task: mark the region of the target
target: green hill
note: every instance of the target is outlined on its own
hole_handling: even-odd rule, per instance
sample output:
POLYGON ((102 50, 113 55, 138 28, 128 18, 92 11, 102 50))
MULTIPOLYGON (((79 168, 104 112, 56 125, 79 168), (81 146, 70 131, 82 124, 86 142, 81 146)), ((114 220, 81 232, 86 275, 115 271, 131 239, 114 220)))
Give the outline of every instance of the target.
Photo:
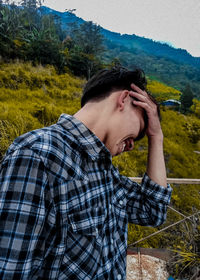
POLYGON ((71 114, 75 113, 79 108, 81 92, 84 81, 67 74, 57 75, 53 66, 44 67, 40 66, 33 67, 30 63, 23 64, 19 62, 14 64, 0 64, 0 128, 1 132, 0 137, 0 158, 14 138, 30 130, 49 125, 57 121, 60 114, 64 112, 71 114))
MULTIPOLYGON (((101 27, 99 28, 104 39, 105 50, 102 55, 102 60, 106 63, 110 63, 112 60, 117 58, 123 66, 130 68, 137 66, 144 70, 148 75, 152 75, 161 81, 178 89, 182 90, 189 82, 196 97, 200 98, 200 58, 191 56, 186 50, 173 48, 167 44, 160 43, 153 40, 135 35, 121 34, 107 30, 101 27)), ((84 23, 85 21, 74 14, 69 12, 59 12, 44 6, 40 8, 40 9, 43 14, 48 15, 52 15, 60 19, 61 25, 63 32, 66 36, 70 36, 71 23, 77 23, 78 26, 84 23)))

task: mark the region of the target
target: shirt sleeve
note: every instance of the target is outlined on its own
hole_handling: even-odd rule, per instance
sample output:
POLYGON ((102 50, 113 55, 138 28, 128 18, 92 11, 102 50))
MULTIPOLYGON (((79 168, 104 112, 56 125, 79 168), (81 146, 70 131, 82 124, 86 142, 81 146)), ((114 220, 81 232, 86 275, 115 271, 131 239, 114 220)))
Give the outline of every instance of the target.
POLYGON ((30 276, 30 272, 34 270, 34 265, 32 261, 37 253, 37 262, 39 264, 43 256, 41 256, 41 248, 43 245, 42 231, 43 232, 46 213, 46 209, 49 203, 45 198, 47 179, 43 163, 37 155, 31 150, 17 150, 3 160, 0 169, 0 280, 13 279, 32 279, 30 276))
POLYGON ((172 189, 169 184, 165 187, 158 184, 152 181, 145 172, 141 185, 134 182, 128 178, 121 176, 122 181, 125 189, 126 189, 127 199, 127 208, 128 218, 129 222, 145 226, 153 226, 155 227, 160 225, 166 220, 167 212, 167 206, 170 202, 171 197, 172 189))

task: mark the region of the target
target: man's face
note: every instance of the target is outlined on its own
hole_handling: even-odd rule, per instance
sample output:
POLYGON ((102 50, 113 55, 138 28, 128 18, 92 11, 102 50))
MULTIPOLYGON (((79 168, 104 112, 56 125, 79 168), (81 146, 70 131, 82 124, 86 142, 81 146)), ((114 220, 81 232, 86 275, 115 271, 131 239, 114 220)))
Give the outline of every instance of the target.
POLYGON ((105 144, 113 156, 119 155, 123 152, 132 150, 134 147, 134 142, 138 135, 143 131, 145 127, 144 118, 144 113, 143 109, 140 108, 133 105, 132 102, 131 97, 129 97, 130 102, 128 103, 124 111, 118 113, 118 115, 114 117, 113 125, 110 129, 110 131, 109 135, 106 140, 105 144))

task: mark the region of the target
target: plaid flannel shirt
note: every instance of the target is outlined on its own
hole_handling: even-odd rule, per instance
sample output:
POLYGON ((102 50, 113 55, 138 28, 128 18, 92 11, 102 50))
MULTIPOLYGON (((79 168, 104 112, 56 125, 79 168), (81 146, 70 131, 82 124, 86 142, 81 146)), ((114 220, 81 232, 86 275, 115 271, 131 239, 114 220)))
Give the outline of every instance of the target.
POLYGON ((79 121, 71 116, 62 114, 57 124, 30 132, 17 138, 9 148, 1 164, 0 175, 0 280, 65 279, 82 280, 119 279, 126 279, 127 222, 148 226, 157 226, 163 223, 166 218, 166 209, 170 199, 171 191, 170 187, 165 188, 151 181, 146 173, 140 185, 119 174, 117 169, 113 168, 111 154, 98 138, 79 121))

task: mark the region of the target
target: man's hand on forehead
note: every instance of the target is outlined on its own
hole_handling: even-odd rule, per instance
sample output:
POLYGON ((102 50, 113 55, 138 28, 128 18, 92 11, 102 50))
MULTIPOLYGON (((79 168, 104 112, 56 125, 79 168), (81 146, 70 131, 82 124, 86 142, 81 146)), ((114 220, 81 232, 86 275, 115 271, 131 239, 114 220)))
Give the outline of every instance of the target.
POLYGON ((148 126, 146 132, 147 136, 150 137, 156 136, 158 135, 162 135, 162 132, 159 118, 157 109, 157 105, 153 102, 147 92, 141 89, 137 86, 135 84, 131 84, 131 88, 134 90, 129 92, 131 98, 132 96, 133 100, 133 104, 142 108, 145 110, 148 118, 148 126))

